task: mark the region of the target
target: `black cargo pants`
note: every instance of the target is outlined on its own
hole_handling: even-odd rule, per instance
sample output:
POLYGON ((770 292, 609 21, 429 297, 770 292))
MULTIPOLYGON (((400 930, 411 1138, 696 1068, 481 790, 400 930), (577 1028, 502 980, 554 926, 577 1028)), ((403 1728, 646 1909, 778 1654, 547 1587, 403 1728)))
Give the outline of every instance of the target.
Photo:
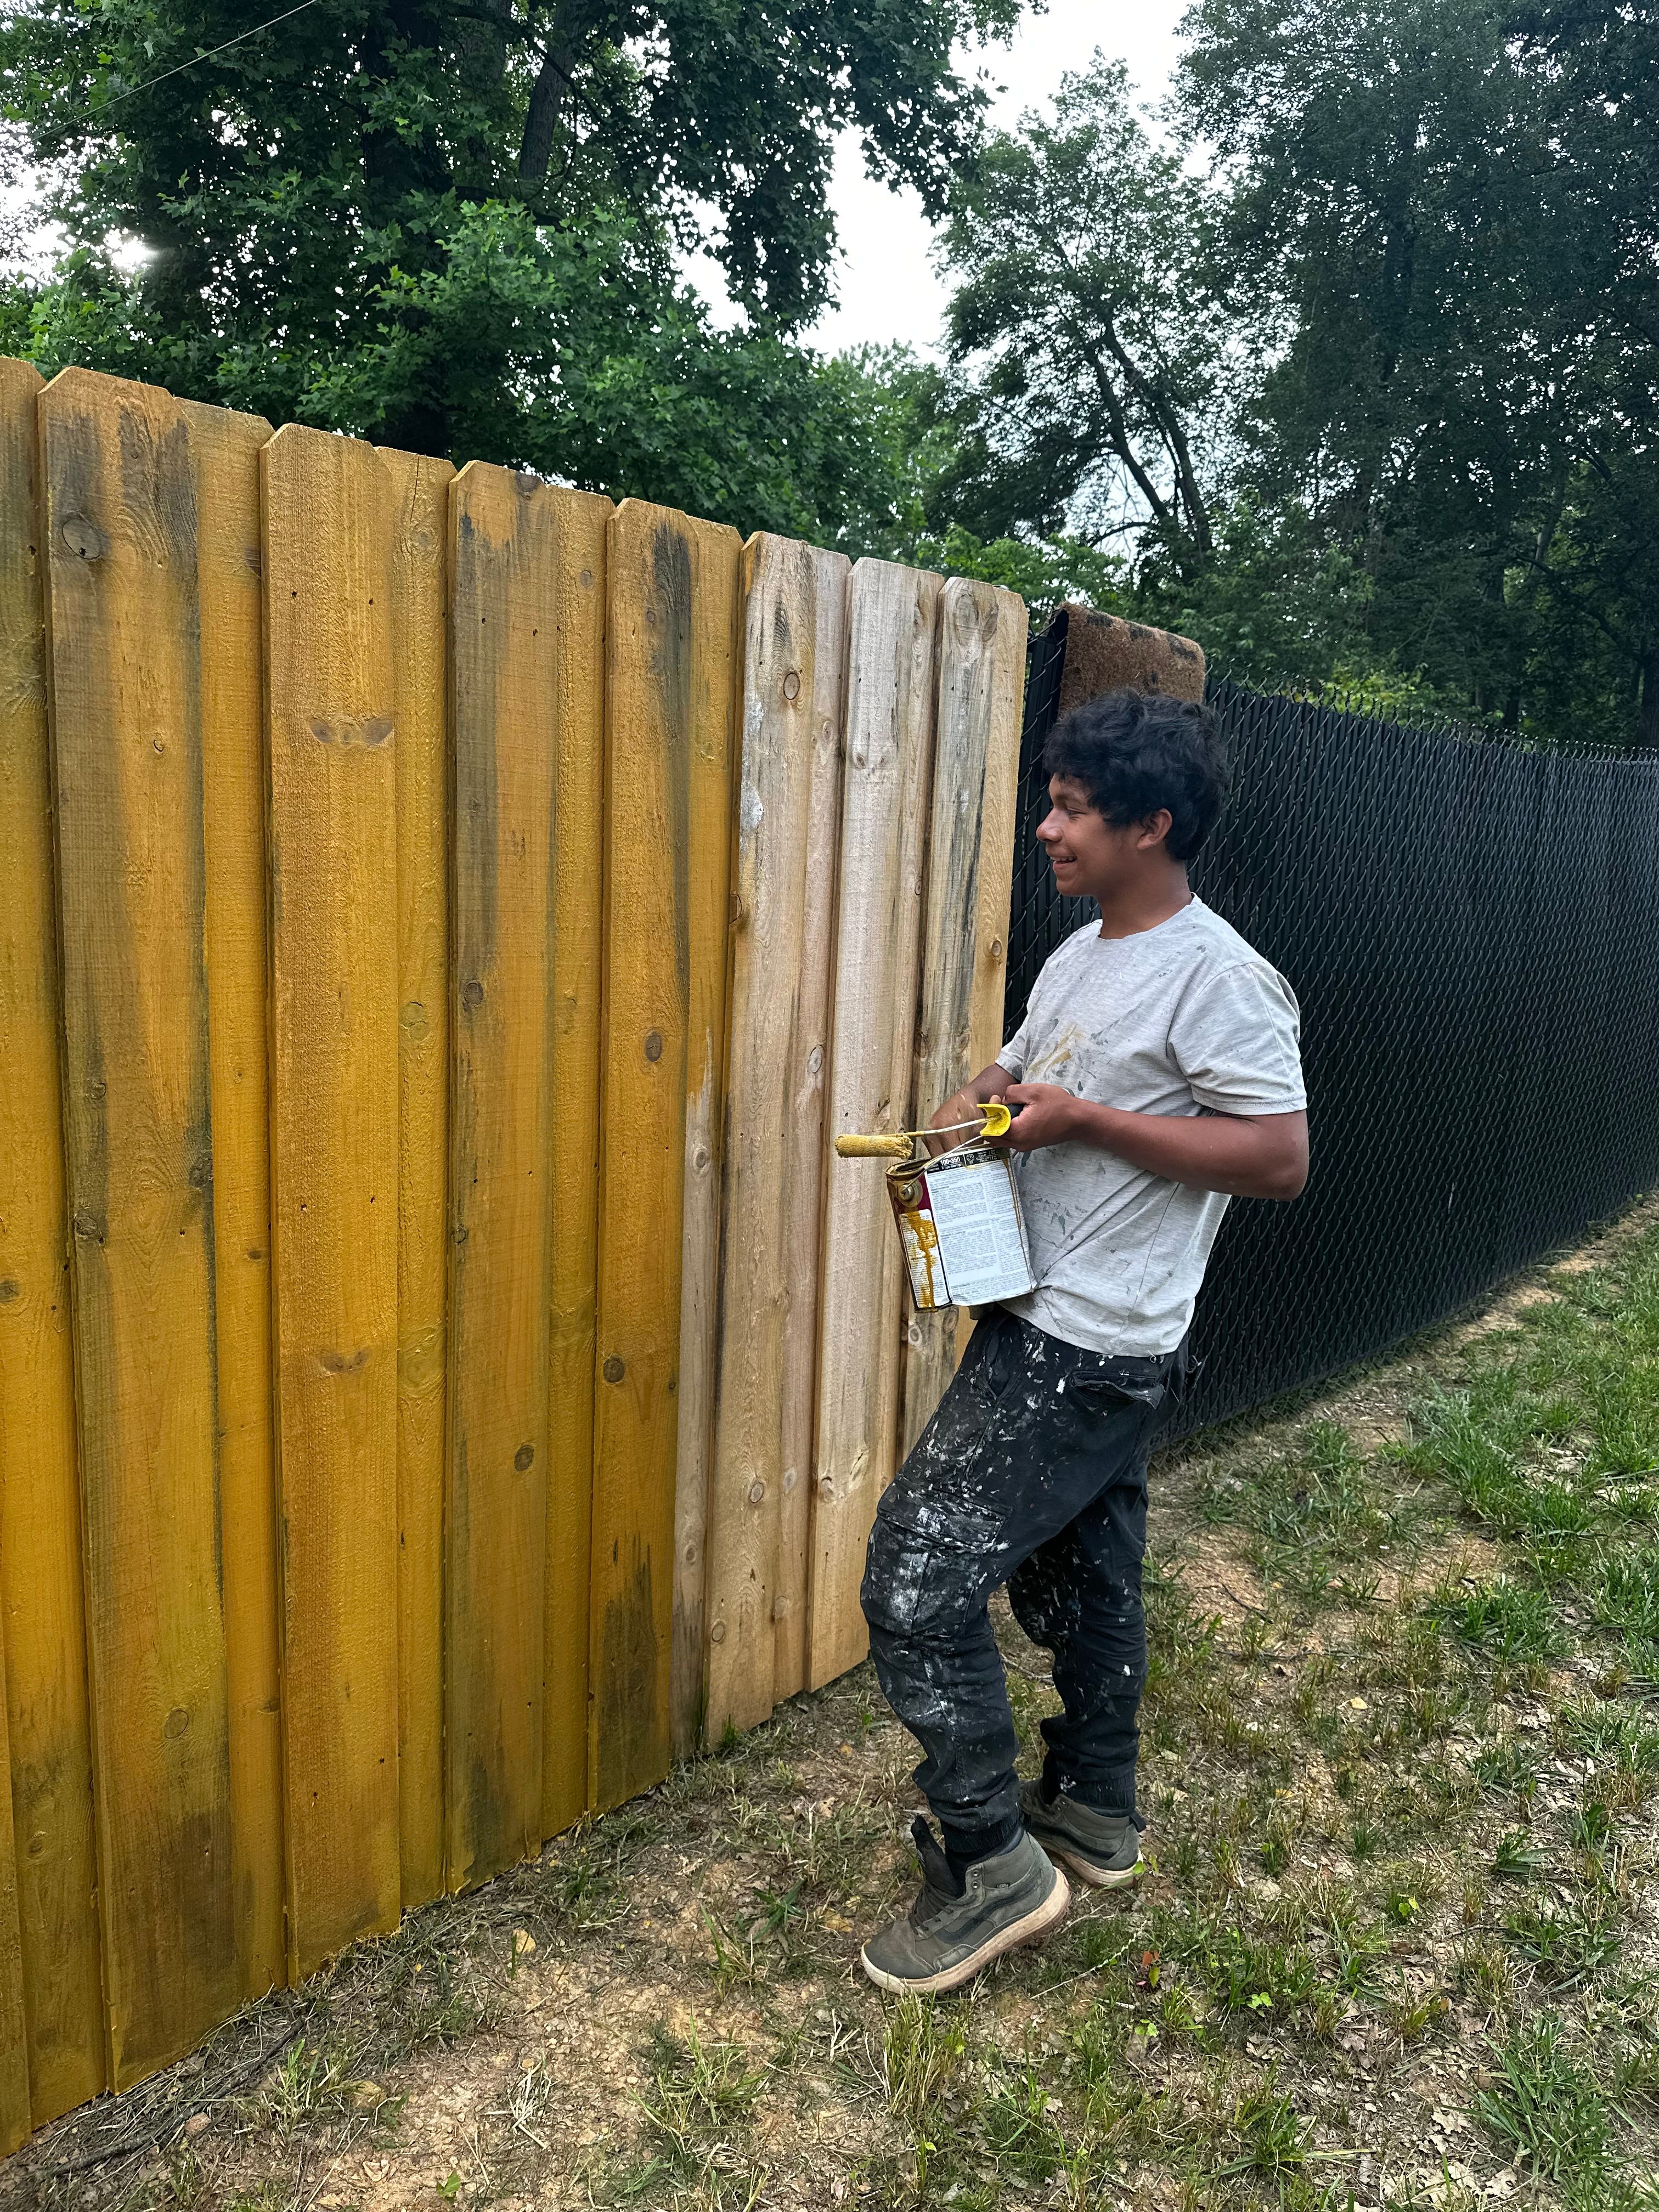
POLYGON ((915 1773, 952 1853, 969 1860, 1007 1848, 1018 1832, 1017 1739, 987 1601, 1006 1581, 1015 1617, 1031 1640, 1050 1650, 1064 1714, 1044 1721, 1047 1784, 1102 1811, 1134 1810, 1139 1705, 1147 1668, 1141 1577, 1146 1542, 1148 1453, 1158 1416, 1185 1372, 1185 1352, 1139 1359, 1105 1357, 1062 1342, 1000 1308, 985 1313, 933 1419, 878 1505, 861 1595, 878 1676, 886 1698, 927 1754, 915 1773))

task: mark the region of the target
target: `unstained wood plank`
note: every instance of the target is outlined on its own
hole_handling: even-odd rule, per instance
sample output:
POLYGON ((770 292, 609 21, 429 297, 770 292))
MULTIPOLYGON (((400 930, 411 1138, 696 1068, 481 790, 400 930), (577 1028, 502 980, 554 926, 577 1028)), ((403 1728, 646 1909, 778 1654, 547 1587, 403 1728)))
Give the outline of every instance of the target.
POLYGON ((100 2091, 107 2081, 96 1889, 61 1115, 59 998, 42 597, 43 551, 37 497, 39 375, 22 362, 0 360, 0 853, 5 855, 5 895, 0 902, 0 1632, 5 1643, 10 1786, 33 2121, 40 2126, 100 2091))
POLYGON ((268 1039, 268 905, 258 453, 271 434, 264 420, 198 403, 182 403, 196 495, 206 880, 206 950, 214 1170, 213 1233, 236 1954, 243 1996, 255 1997, 285 1980, 276 1515, 270 1332, 268 1039))
POLYGON ((179 404, 162 392, 71 369, 46 389, 40 404, 48 565, 48 632, 64 970, 64 1093, 72 1241, 76 1389, 102 1937, 112 2083, 120 2089, 186 2050, 240 2001, 235 1929, 217 1416, 196 495, 188 431, 179 404))
POLYGON ((356 1937, 395 1926, 399 1909, 398 1452, 398 1004, 395 717, 398 648, 391 565, 395 507, 389 476, 372 447, 289 425, 263 447, 270 793, 272 1169, 289 1966, 297 1978, 356 1937))
POLYGON ((443 1747, 443 1536, 445 1441, 448 1061, 448 761, 447 732, 447 504, 453 470, 447 462, 382 447, 378 455, 392 500, 389 588, 398 647, 392 678, 397 821, 398 1052, 398 1789, 402 1905, 406 1911, 441 1893, 444 1886, 443 1747))
POLYGON ((684 1331, 685 1183, 714 1175, 712 1119, 697 1158, 697 1115, 712 1117, 717 1101, 717 1048, 709 1042, 721 994, 712 971, 725 965, 725 915, 714 913, 714 885, 723 906, 729 860, 729 735, 733 620, 739 544, 734 532, 630 501, 612 517, 608 545, 605 1008, 598 1288, 592 1607, 590 1776, 595 1804, 612 1806, 661 1778, 672 1754, 671 1659, 676 1557, 702 1547, 707 1446, 679 1407, 682 1382, 707 1389, 713 1302, 703 1207, 693 1200, 693 1334, 684 1331))
MULTIPOLYGON (((1016 594, 984 582, 952 578, 941 592, 938 630, 938 702, 916 1051, 915 1112, 923 1121, 991 1059, 1000 1046, 1027 624, 1024 605, 1016 594)), ((902 1449, 908 1452, 923 1430, 957 1364, 971 1325, 966 1310, 948 1306, 929 1315, 911 1311, 907 1319, 902 1449)))
MULTIPOLYGON (((935 619, 941 580, 930 574, 866 559, 852 575, 847 730, 828 1134, 907 1127, 914 1108, 913 1039, 917 998, 921 892, 933 729, 935 619)), ((818 1404, 813 1498, 809 1671, 813 1687, 835 1678, 863 1658, 868 1642, 859 1601, 865 1550, 878 1499, 896 1468, 901 1356, 907 1314, 901 1255, 878 1164, 836 1161, 827 1186, 820 1293, 818 1404)))
POLYGON ((553 1234, 555 1006, 554 938, 562 674, 561 604, 592 590, 590 497, 476 462, 458 477, 451 497, 454 975, 451 1191, 452 1239, 446 1711, 447 1850, 451 1886, 481 1881, 538 1849, 542 1836, 553 1234))
POLYGON ((765 534, 744 547, 742 573, 744 606, 729 1054, 723 1185, 718 1387, 707 1559, 707 1729, 711 1740, 764 1720, 774 1705, 785 1458, 787 1343, 814 1285, 817 1252, 789 1243, 808 872, 815 766, 819 567, 813 548, 765 534))

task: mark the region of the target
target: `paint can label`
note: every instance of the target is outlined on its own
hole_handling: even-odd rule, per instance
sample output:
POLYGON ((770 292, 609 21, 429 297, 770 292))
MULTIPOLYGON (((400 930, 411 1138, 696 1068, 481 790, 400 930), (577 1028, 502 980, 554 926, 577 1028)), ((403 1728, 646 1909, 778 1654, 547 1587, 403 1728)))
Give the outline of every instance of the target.
POLYGON ((926 1163, 913 1163, 890 1171, 886 1182, 903 1249, 914 1303, 922 1311, 950 1305, 980 1305, 1026 1294, 1035 1287, 1012 1161, 1005 1151, 971 1144, 926 1163))

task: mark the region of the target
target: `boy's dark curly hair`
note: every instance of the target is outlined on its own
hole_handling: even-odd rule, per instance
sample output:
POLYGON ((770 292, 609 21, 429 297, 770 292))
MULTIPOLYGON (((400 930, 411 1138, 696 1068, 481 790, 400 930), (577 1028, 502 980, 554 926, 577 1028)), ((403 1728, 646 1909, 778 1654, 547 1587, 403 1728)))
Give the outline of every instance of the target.
POLYGON ((1197 856, 1224 811, 1228 789, 1227 765, 1216 719, 1200 703, 1124 690, 1102 694, 1082 702, 1056 724, 1047 741, 1042 762, 1047 775, 1073 778, 1086 790, 1091 804, 1115 827, 1128 826, 1167 808, 1172 819, 1165 846, 1171 858, 1183 863, 1197 856))

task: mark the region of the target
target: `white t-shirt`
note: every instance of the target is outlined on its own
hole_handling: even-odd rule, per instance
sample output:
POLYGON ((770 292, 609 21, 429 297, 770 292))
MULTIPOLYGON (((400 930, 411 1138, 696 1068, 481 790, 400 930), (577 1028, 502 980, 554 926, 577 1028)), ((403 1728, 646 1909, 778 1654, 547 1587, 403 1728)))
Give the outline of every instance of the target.
MULTIPOLYGON (((1299 1007, 1286 981, 1220 917, 1196 897, 1169 921, 1123 939, 1103 939, 1094 921, 1062 943, 1041 970, 1022 1025, 996 1058, 1015 1080, 1059 1085, 1078 1097, 1129 1111, 1189 1116, 1211 1112, 1250 1116, 1294 1113, 1306 1105, 1299 1055, 1299 1007)), ((1060 1340, 1110 1355, 1149 1356, 1174 1351, 1186 1334, 1228 1196, 1184 1186, 1133 1166, 1095 1146, 1070 1142, 1013 1156, 1037 1289, 1006 1307, 1060 1340)))

